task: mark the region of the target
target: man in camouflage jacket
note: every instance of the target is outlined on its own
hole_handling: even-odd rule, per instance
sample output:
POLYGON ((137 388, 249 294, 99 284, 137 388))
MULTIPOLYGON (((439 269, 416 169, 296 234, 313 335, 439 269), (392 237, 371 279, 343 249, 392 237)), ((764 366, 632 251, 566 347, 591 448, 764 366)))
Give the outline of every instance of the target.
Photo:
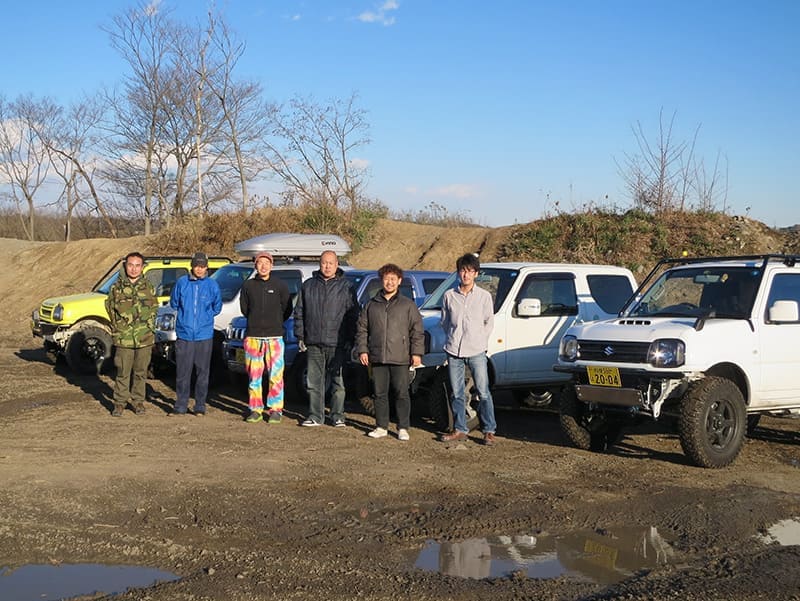
POLYGON ((155 321, 158 303, 153 286, 142 274, 144 263, 144 257, 139 252, 131 252, 125 258, 123 268, 119 277, 110 290, 106 302, 106 308, 111 321, 114 343, 116 348, 114 362, 117 369, 114 390, 114 403, 113 416, 120 417, 129 402, 135 412, 138 416, 146 412, 144 407, 147 371, 155 338, 155 321))

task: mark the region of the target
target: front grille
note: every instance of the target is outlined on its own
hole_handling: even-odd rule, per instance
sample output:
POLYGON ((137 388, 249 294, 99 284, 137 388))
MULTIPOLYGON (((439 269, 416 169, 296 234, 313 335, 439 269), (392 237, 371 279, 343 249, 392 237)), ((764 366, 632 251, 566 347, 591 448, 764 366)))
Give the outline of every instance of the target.
POLYGON ((243 340, 245 337, 246 327, 241 327, 233 328, 233 326, 230 330, 230 339, 237 340, 243 340))
POLYGON ((55 305, 51 305, 41 304, 39 311, 39 317, 43 320, 52 321, 52 316, 55 305))
POLYGON ((648 350, 650 345, 650 342, 625 342, 593 341, 579 340, 579 359, 583 360, 603 362, 628 363, 647 363, 648 350))

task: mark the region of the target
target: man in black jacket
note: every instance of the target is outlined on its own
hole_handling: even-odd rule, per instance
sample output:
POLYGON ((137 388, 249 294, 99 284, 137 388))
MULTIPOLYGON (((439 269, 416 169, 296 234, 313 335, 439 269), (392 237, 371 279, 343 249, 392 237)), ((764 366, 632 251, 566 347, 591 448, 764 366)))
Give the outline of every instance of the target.
POLYGON ((290 294, 287 284, 279 277, 270 277, 273 264, 272 255, 266 251, 258 254, 255 260, 256 275, 243 284, 240 294, 240 308, 243 316, 247 317, 247 328, 244 341, 245 364, 249 378, 248 390, 250 414, 245 420, 249 423, 256 423, 263 420, 264 403, 262 383, 264 372, 268 374, 269 388, 267 398, 267 410, 269 414, 269 423, 277 423, 281 421, 284 399, 284 322, 291 314, 290 294))
POLYGON ((294 312, 294 331, 300 351, 307 352, 307 389, 309 396, 309 413, 307 419, 300 425, 310 427, 324 424, 325 398, 329 382, 331 390, 331 404, 330 417, 333 427, 345 427, 344 407, 345 393, 342 375, 342 368, 352 345, 359 306, 351 283, 343 277, 343 272, 339 267, 337 255, 332 251, 325 251, 320 258, 320 267, 302 286, 294 312))
POLYGON ((409 366, 417 367, 421 365, 421 358, 424 352, 424 334, 421 315, 414 301, 398 293, 403 274, 402 269, 393 264, 386 264, 377 271, 384 287, 365 306, 358 321, 356 340, 356 346, 362 366, 371 366, 375 393, 376 428, 367 435, 373 438, 387 437, 390 416, 389 401, 389 389, 396 400, 397 426, 397 436, 400 441, 408 441, 410 421, 409 366))

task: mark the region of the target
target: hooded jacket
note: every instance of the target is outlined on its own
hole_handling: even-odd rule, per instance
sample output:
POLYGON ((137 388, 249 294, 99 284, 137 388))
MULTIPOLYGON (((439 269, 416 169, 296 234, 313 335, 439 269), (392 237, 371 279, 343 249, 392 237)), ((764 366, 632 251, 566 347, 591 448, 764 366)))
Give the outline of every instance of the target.
POLYGON ((207 277, 199 278, 189 275, 179 278, 171 293, 170 306, 177 311, 176 322, 176 334, 179 339, 190 341, 208 340, 214 337, 214 317, 222 310, 222 302, 220 290, 216 281, 207 277))
POLYGON ((398 293, 387 300, 381 290, 366 304, 359 317, 356 338, 356 346, 358 354, 367 353, 372 364, 409 365, 411 355, 424 355, 424 333, 421 315, 414 301, 398 293))
POLYGON ((335 347, 352 346, 359 307, 355 292, 350 281, 345 278, 343 270, 339 267, 334 276, 326 281, 319 270, 314 271, 311 277, 303 283, 294 312, 294 332, 297 339, 308 345, 335 347))
POLYGON ((146 277, 140 276, 135 283, 130 281, 123 267, 118 278, 109 291, 105 302, 105 306, 111 322, 114 345, 129 348, 139 348, 155 344, 155 322, 158 305, 158 301, 152 284, 146 277))

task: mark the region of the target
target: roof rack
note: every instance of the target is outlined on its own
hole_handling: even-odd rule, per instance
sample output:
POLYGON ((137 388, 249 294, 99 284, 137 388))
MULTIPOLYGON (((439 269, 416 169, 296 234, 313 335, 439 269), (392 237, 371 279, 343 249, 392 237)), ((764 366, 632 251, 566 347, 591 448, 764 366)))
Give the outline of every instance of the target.
POLYGON ((700 257, 692 257, 666 258, 659 261, 658 264, 686 264, 710 262, 735 261, 763 261, 768 262, 772 260, 783 262, 788 266, 794 266, 800 259, 800 255, 768 253, 767 254, 745 255, 722 256, 700 257))

